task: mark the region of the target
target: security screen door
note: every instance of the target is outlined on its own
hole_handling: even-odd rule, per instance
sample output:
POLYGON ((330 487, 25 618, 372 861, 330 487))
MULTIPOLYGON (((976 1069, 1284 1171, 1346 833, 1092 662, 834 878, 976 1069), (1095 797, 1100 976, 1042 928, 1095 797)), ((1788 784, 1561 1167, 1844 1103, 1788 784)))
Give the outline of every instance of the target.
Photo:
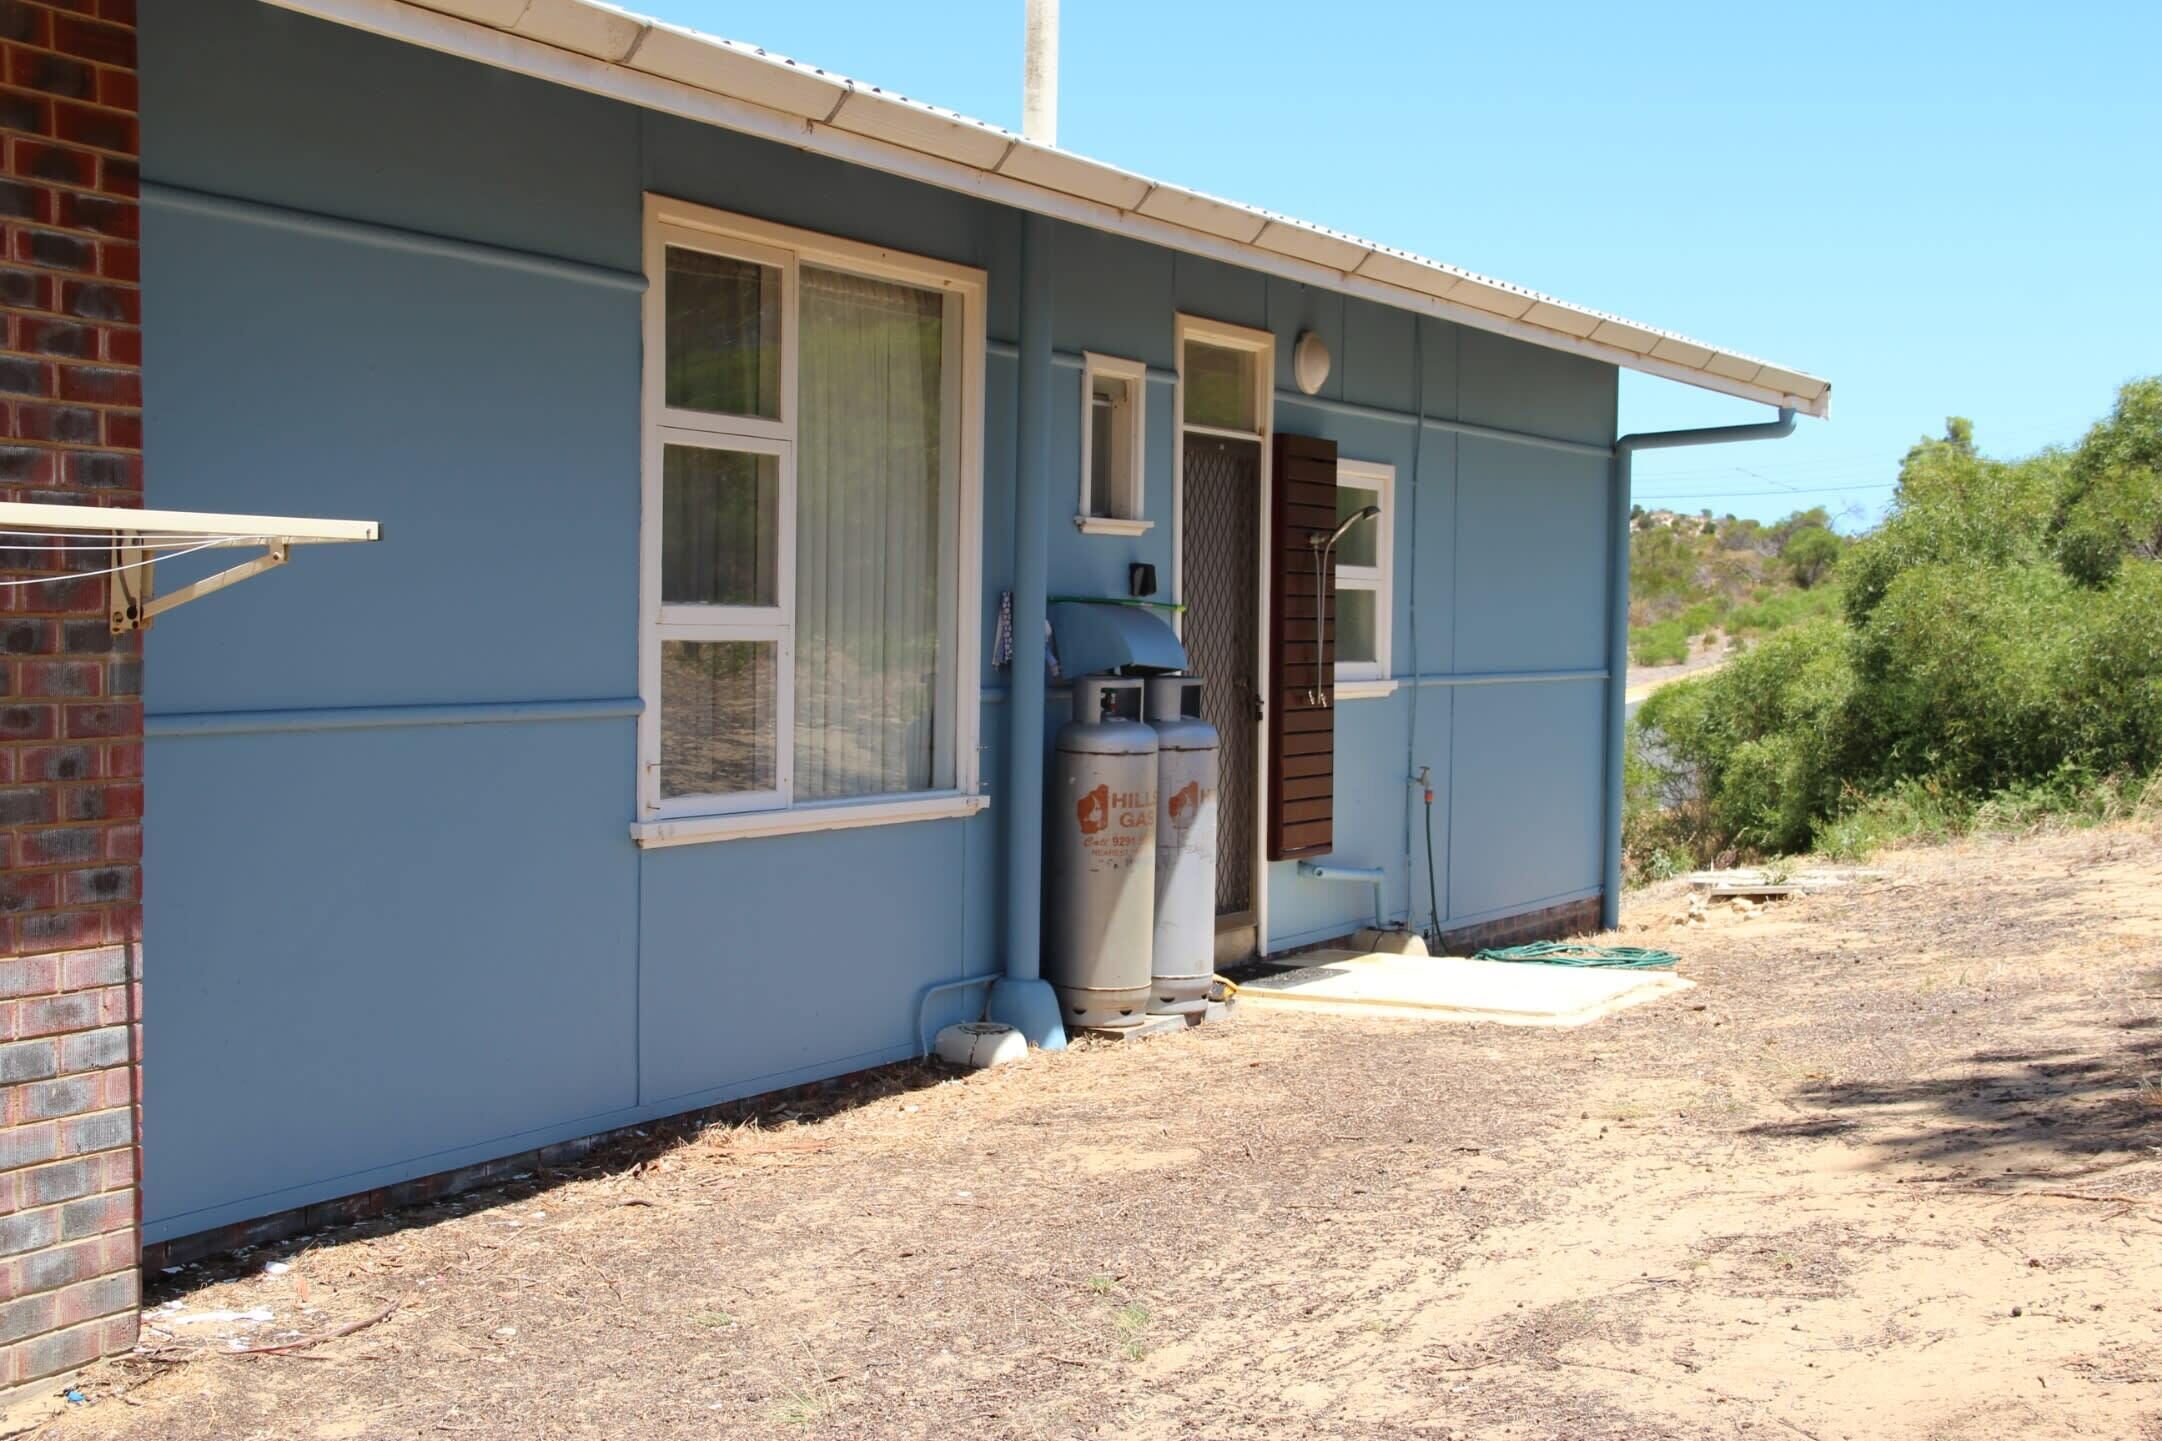
POLYGON ((1188 433, 1185 437, 1182 513, 1183 638, 1192 671, 1203 678, 1203 716, 1219 733, 1221 749, 1216 907, 1220 916, 1251 912, 1257 813, 1255 792, 1258 677, 1259 506, 1260 443, 1188 433))

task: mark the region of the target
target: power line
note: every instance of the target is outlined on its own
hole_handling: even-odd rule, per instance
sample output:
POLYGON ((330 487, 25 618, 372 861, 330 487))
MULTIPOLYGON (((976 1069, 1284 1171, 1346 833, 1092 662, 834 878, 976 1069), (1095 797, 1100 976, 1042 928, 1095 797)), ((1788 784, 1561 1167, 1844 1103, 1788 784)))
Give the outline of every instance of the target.
POLYGON ((1640 467, 1636 474, 1637 483, 1650 487, 1674 487, 1683 482, 1703 478, 1708 486, 1723 478, 1729 484, 1743 484, 1753 480, 1768 485, 1785 485, 1820 487, 1862 482, 1889 484, 1893 482, 1878 480, 1888 473, 1882 467, 1848 467, 1839 469, 1802 474, 1779 471, 1751 472, 1738 469, 1692 474, 1647 474, 1640 467))
MULTIPOLYGON (((1822 471, 1827 469, 1878 470, 1889 468, 1881 462, 1855 457, 1827 456, 1800 460, 1781 460, 1774 468, 1782 472, 1822 471)), ((1725 474, 1746 469, 1740 465, 1730 462, 1720 464, 1670 467, 1646 461, 1640 456, 1639 469, 1655 470, 1668 477, 1678 477, 1725 474)))
POLYGON ((1632 500, 1753 498, 1768 496, 1794 496, 1800 498, 1823 494, 1894 489, 1899 482, 1886 482, 1877 484, 1735 492, 1719 490, 1694 492, 1673 492, 1633 495, 1632 500))

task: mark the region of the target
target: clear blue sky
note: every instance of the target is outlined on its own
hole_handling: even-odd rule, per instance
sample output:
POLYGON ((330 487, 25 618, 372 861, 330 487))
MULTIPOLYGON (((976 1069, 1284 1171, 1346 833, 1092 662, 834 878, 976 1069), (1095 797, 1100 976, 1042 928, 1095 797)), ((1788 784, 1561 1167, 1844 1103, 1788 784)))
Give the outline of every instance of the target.
MULTIPOLYGON (((1974 417, 1983 449, 2009 455, 2076 439, 2128 377, 2162 371, 2162 7, 2152 1, 1952 4, 1437 3, 1433 0, 1063 0, 1060 144, 1142 172, 1352 232, 1831 378, 1834 415, 1785 441, 1641 459, 1636 491, 1650 503, 1774 517, 1815 501, 1875 518, 1905 447, 1955 413, 1974 417)), ((633 8, 771 49, 1017 129, 1023 0, 948 0, 929 8, 874 0, 637 0, 633 8)), ((1758 407, 1625 372, 1624 430, 1756 419, 1758 407)))

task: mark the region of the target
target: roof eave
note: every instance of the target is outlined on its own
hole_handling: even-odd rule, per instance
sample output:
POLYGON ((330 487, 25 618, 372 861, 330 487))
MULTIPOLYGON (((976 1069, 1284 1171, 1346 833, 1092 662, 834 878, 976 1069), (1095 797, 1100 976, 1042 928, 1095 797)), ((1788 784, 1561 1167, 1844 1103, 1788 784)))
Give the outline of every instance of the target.
POLYGON ((816 69, 584 0, 268 0, 269 4, 559 84, 1026 209, 1688 384, 1821 418, 1829 415, 1831 386, 1824 380, 1311 225, 1159 182, 1066 152, 1035 147, 1008 132, 816 69))

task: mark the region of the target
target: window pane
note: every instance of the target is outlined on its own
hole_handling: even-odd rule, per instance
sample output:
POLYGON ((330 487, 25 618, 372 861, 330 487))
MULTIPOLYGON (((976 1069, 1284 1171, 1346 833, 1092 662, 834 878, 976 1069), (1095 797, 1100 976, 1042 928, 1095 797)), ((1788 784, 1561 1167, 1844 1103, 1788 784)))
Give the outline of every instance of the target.
POLYGON ((794 792, 799 801, 868 796, 951 785, 951 774, 934 775, 941 626, 943 436, 945 301, 939 292, 806 266, 801 270, 794 751, 794 792))
POLYGON ((665 399, 667 406, 721 414, 769 418, 779 417, 781 271, 755 262, 669 246, 666 252, 665 399))
POLYGON ((1371 663, 1377 659, 1376 618, 1377 595, 1375 591, 1362 589, 1339 589, 1336 599, 1336 658, 1339 663, 1371 663))
POLYGON ((1183 374, 1185 419, 1187 423, 1246 431, 1258 430, 1254 391, 1254 358, 1250 353, 1196 341, 1186 343, 1183 374))
POLYGON ((764 607, 778 605, 776 576, 779 493, 779 459, 773 455, 670 445, 664 448, 662 537, 663 603, 764 607))
POLYGON ((661 646, 661 792, 664 798, 770 791, 777 787, 776 744, 776 643, 769 641, 684 642, 664 640, 661 646))
POLYGON ((1113 481, 1115 464, 1113 450, 1116 421, 1113 403, 1100 390, 1093 396, 1090 410, 1091 438, 1090 448, 1091 464, 1089 513, 1094 516, 1108 517, 1117 515, 1113 481))
MULTIPOLYGON (((1352 526, 1339 543, 1336 554, 1338 565, 1372 567, 1379 564, 1378 552, 1380 517, 1375 517, 1352 526)), ((1338 484, 1336 510, 1339 524, 1366 506, 1379 504, 1379 493, 1374 490, 1350 485, 1338 484)))

